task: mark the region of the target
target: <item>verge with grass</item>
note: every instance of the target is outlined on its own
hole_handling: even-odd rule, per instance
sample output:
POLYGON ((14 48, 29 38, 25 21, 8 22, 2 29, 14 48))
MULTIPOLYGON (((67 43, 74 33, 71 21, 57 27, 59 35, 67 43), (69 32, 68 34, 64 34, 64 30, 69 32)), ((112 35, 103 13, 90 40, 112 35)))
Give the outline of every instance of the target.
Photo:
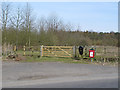
POLYGON ((26 56, 26 60, 22 60, 21 62, 57 62, 70 63, 78 63, 87 64, 89 63, 84 60, 74 60, 73 58, 67 57, 41 57, 39 58, 35 56, 31 57, 30 56, 26 56))

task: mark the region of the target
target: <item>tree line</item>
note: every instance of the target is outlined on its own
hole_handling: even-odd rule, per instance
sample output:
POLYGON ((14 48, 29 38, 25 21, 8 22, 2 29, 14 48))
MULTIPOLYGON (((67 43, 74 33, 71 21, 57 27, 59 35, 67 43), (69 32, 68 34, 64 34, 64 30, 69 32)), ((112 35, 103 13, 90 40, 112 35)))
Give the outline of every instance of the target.
POLYGON ((20 46, 26 45, 27 46, 36 45, 34 46, 41 45, 71 45, 69 46, 78 45, 84 45, 82 46, 91 45, 101 45, 114 46, 118 46, 118 37, 119 33, 117 32, 105 32, 107 33, 99 32, 92 32, 85 30, 87 31, 82 31, 78 28, 77 30, 73 30, 73 25, 69 24, 67 24, 61 19, 57 16, 56 15, 52 15, 46 18, 41 16, 38 17, 40 18, 35 18, 37 17, 33 16, 32 8, 31 8, 29 3, 26 3, 26 7, 23 9, 20 7, 18 7, 14 13, 11 9, 11 4, 2 3, 2 12, 1 16, 2 30, 2 44, 7 43, 5 44, 10 44, 20 46))

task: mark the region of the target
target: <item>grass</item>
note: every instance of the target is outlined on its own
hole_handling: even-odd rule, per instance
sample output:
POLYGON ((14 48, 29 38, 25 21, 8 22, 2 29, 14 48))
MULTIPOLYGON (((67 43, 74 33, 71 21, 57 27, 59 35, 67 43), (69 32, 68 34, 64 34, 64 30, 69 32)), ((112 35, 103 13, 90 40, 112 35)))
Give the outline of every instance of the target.
MULTIPOLYGON (((40 57, 38 58, 39 53, 35 53, 35 51, 32 57, 30 56, 25 56, 26 60, 21 60, 21 62, 57 62, 70 63, 79 63, 88 64, 88 62, 83 60, 78 59, 78 60, 73 59, 75 58, 67 57, 46 57, 48 56, 44 57, 40 57)), ((17 51, 17 54, 19 54, 23 55, 23 51, 17 51)), ((29 52, 26 52, 26 55, 31 55, 31 52, 27 51, 29 52)))
MULTIPOLYGON (((89 59, 81 59, 75 60, 74 58, 66 57, 42 57, 38 58, 37 56, 31 56, 33 57, 29 56, 26 56, 26 60, 22 60, 19 62, 56 62, 69 63, 80 64, 96 64, 94 63, 99 64, 105 63, 103 62, 98 62, 94 59, 92 63, 90 62, 92 61, 88 58, 89 59)), ((115 63, 116 62, 106 62, 106 64, 114 65, 115 63)), ((118 63, 116 63, 116 64, 117 64, 118 63)))
POLYGON ((83 60, 74 60, 73 58, 65 57, 64 58, 60 57, 41 57, 39 58, 35 56, 31 57, 30 56, 26 56, 26 60, 22 60, 21 62, 57 62, 70 63, 78 63, 87 64, 89 63, 83 60))
MULTIPOLYGON (((87 64, 92 63, 89 61, 91 61, 88 54, 86 57, 83 55, 83 58, 87 58, 85 59, 81 59, 81 55, 80 57, 79 53, 77 53, 77 58, 75 59, 76 58, 66 57, 46 57, 48 56, 44 57, 39 57, 38 59, 38 55, 40 55, 40 52, 35 52, 34 51, 33 56, 24 56, 22 57, 26 59, 24 60, 19 61, 22 62, 56 62, 71 63, 78 63, 87 64)), ((103 63, 103 60, 99 60, 101 59, 101 56, 95 56, 95 58, 93 62, 94 63, 101 63, 99 62, 103 63)), ((20 50, 16 52, 18 55, 23 55, 23 51, 20 51, 20 50)), ((26 50, 26 55, 31 55, 32 53, 33 52, 27 51, 26 50)), ((3 55, 3 59, 6 59, 4 57, 3 55)), ((115 62, 110 62, 113 63, 115 62)))

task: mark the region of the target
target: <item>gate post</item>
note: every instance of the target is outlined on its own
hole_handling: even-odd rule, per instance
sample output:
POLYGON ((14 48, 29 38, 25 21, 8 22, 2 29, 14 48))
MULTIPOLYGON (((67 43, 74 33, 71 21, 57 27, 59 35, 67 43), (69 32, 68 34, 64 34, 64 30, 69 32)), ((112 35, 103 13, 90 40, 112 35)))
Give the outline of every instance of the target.
POLYGON ((25 57, 25 46, 23 46, 24 54, 25 57))
POLYGON ((73 46, 73 57, 76 58, 76 46, 73 46))
POLYGON ((41 54, 40 56, 42 57, 43 55, 43 45, 42 45, 40 50, 41 54))

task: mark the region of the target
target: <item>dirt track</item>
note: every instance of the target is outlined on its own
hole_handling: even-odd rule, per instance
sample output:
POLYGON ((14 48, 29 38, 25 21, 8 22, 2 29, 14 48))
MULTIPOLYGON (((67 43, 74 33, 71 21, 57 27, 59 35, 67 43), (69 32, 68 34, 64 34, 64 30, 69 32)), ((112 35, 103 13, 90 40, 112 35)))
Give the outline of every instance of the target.
POLYGON ((106 88, 116 88, 118 87, 117 83, 119 82, 117 81, 118 75, 118 70, 117 66, 107 66, 88 64, 71 64, 56 62, 48 62, 38 63, 36 62, 32 63, 28 62, 24 63, 18 62, 5 62, 7 61, 3 62, 3 69, 2 73, 3 77, 3 87, 10 87, 14 88, 15 87, 19 88, 21 87, 28 88, 35 87, 33 88, 41 87, 43 88, 48 87, 53 88, 51 87, 56 88, 66 87, 63 85, 67 85, 66 88, 68 85, 68 88, 75 87, 73 88, 77 87, 80 88, 84 86, 85 88, 85 84, 89 84, 89 86, 90 88, 94 87, 98 88, 102 87, 106 88), (97 84, 95 87, 95 83, 97 84), (102 83, 99 82, 101 81, 102 83), (74 83, 76 82, 77 84, 74 83), (92 83, 93 81, 93 85, 92 83), (88 82, 89 80, 89 83, 88 82), (77 83, 78 82, 80 83, 77 83), (97 82, 99 83, 96 83, 97 82))

